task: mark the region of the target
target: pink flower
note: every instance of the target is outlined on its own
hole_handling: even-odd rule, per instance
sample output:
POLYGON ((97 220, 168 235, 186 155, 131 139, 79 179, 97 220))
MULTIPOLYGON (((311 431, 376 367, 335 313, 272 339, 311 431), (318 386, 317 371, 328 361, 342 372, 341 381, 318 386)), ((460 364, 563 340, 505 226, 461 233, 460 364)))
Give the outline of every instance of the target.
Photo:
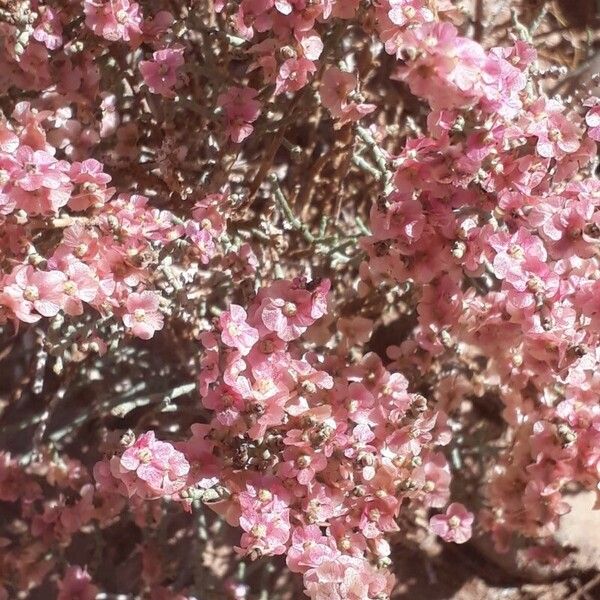
POLYGON ((435 453, 425 459, 423 466, 415 473, 414 479, 418 481, 421 480, 423 492, 427 494, 426 501, 426 505, 431 507, 440 508, 444 506, 448 500, 450 493, 449 487, 451 479, 450 469, 444 455, 440 453, 435 453))
POLYGON ((357 120, 376 109, 375 105, 371 104, 357 103, 350 100, 349 94, 354 91, 357 85, 357 75, 350 73, 346 73, 335 67, 330 67, 324 74, 321 82, 320 93, 323 105, 329 110, 333 117, 341 119, 342 122, 357 120))
POLYGON ((68 278, 63 287, 65 296, 63 306, 65 313, 72 315, 81 315, 83 312, 83 302, 90 303, 94 300, 98 292, 99 286, 98 282, 94 277, 94 273, 90 267, 79 261, 75 260, 70 262, 65 272, 68 278))
POLYGON ((390 21, 395 25, 402 27, 412 23, 423 23, 433 20, 433 14, 426 6, 425 0, 389 0, 390 9, 387 15, 390 21))
POLYGON ((593 98, 583 103, 584 105, 591 106, 585 117, 585 121, 588 128, 588 136, 595 141, 600 142, 600 99, 597 98, 593 98))
POLYGON ((145 38, 152 40, 154 40, 162 34, 166 33, 173 24, 174 20, 172 13, 166 10, 161 10, 152 17, 144 21, 142 28, 145 38))
POLYGON ((275 93, 276 95, 287 92, 292 92, 300 90, 307 83, 308 75, 316 72, 316 65, 312 61, 305 58, 296 59, 292 58, 285 61, 281 66, 277 75, 275 93))
POLYGON ((79 188, 70 198, 68 204, 71 209, 75 211, 83 211, 95 205, 104 204, 114 192, 114 188, 107 188, 105 185, 111 181, 111 176, 103 172, 103 165, 94 159, 87 159, 81 162, 74 162, 71 166, 69 173, 70 178, 73 183, 79 184, 79 188))
POLYGON ((224 312, 220 315, 219 322, 222 329, 221 336, 222 342, 231 347, 237 348, 243 356, 247 355, 259 338, 258 330, 248 325, 246 321, 247 315, 246 311, 240 306, 232 304, 229 310, 224 312))
POLYGON ((238 394, 233 390, 225 386, 220 386, 215 389, 209 390, 207 394, 202 397, 202 404, 207 408, 213 410, 218 421, 226 427, 232 427, 239 418, 246 407, 246 401, 238 394))
POLYGON ((261 104, 255 98, 258 93, 255 89, 248 87, 243 88, 239 87, 230 87, 223 93, 218 96, 217 103, 225 111, 226 128, 226 132, 233 142, 240 143, 250 135, 254 129, 251 123, 257 120, 260 113, 261 104))
POLYGON ((27 322, 34 322, 39 320, 40 316, 49 317, 55 316, 62 307, 64 300, 64 285, 67 279, 63 272, 57 271, 50 271, 46 272, 36 270, 31 266, 22 266, 16 268, 11 275, 10 282, 4 289, 5 302, 20 320, 27 322), (37 315, 32 311, 36 310, 37 315))
POLYGON ((156 330, 162 329, 163 325, 163 316, 159 311, 160 296, 155 292, 149 291, 145 291, 140 293, 133 293, 128 296, 126 303, 126 311, 123 317, 124 324, 131 330, 134 335, 143 339, 150 339, 156 330))
POLYGON ((320 36, 313 30, 306 32, 304 32, 300 35, 296 34, 297 36, 303 51, 304 57, 309 60, 314 61, 318 60, 323 50, 324 46, 320 36))
POLYGON ((70 187, 62 186, 57 189, 50 189, 43 187, 29 192, 15 186, 8 195, 18 210, 22 209, 29 215, 51 215, 67 204, 70 198, 70 187))
POLYGON ((446 514, 441 514, 431 517, 429 524, 432 532, 441 537, 447 542, 454 542, 460 544, 464 543, 469 540, 472 534, 472 526, 474 519, 474 515, 466 510, 466 509, 461 503, 453 503, 447 507, 446 514))
POLYGON ((528 232, 526 228, 522 227, 512 236, 505 232, 501 232, 491 236, 489 239, 489 244, 496 252, 493 262, 494 272, 497 277, 503 279, 511 272, 515 272, 521 269, 521 264, 527 259, 536 259, 544 263, 547 257, 547 252, 541 239, 528 232))
POLYGON ((257 557, 268 555, 274 555, 283 554, 286 549, 286 543, 290 536, 289 508, 281 507, 268 506, 264 510, 253 506, 243 510, 239 520, 240 527, 245 531, 241 538, 241 550, 249 553, 254 552, 257 557))
POLYGON ((512 308, 518 311, 540 307, 546 302, 552 300, 559 290, 560 280, 558 276, 546 263, 534 258, 528 258, 520 265, 519 269, 508 271, 502 288, 507 290, 507 301, 512 308))
POLYGON ((549 115, 534 124, 528 128, 528 133, 537 136, 538 139, 536 149, 539 155, 545 158, 563 158, 568 154, 576 152, 580 146, 581 131, 575 123, 560 112, 556 111, 552 111, 549 115))
POLYGON ((285 281, 276 281, 267 291, 260 294, 261 304, 258 310, 262 324, 268 331, 276 332, 282 340, 289 341, 298 337, 317 319, 321 317, 326 311, 326 303, 325 296, 329 286, 329 281, 324 282, 315 288, 314 292, 309 291, 303 284, 298 282, 293 285, 285 281))
POLYGON ((167 97, 175 97, 173 89, 177 83, 178 73, 178 69, 184 65, 183 48, 177 48, 169 48, 157 51, 153 53, 153 59, 150 61, 141 61, 139 68, 146 84, 151 92, 167 97))
POLYGON ((45 151, 38 150, 34 150, 28 146, 22 145, 16 150, 14 164, 7 163, 9 172, 15 184, 25 191, 34 191, 43 187, 50 189, 57 189, 69 181, 68 176, 63 172, 67 167, 67 163, 59 161, 45 151))
POLYGON ((137 3, 126 0, 84 0, 85 23, 95 34, 111 41, 131 41, 141 35, 142 17, 137 3))
POLYGON ((186 235, 196 247, 200 255, 200 262, 206 266, 217 253, 217 248, 214 240, 213 235, 209 229, 203 227, 195 221, 191 220, 186 222, 185 233, 186 235))
POLYGON ((98 587, 93 584, 91 577, 87 571, 78 566, 69 566, 66 570, 64 577, 58 583, 58 593, 57 600, 72 600, 75 598, 78 600, 94 600, 99 592, 98 587))
POLYGON ((122 476, 130 494, 137 492, 144 497, 159 497, 172 495, 184 487, 190 466, 182 453, 177 450, 169 443, 156 440, 154 432, 150 431, 136 438, 135 443, 124 451, 118 463, 116 474, 113 470, 113 475, 122 476))
POLYGON ((333 559, 324 561, 315 568, 311 569, 305 574, 304 579, 307 595, 313 600, 362 600, 389 596, 393 579, 374 567, 364 558, 340 554, 333 559))
POLYGON ((306 525, 308 526, 297 527, 292 531, 291 545, 287 552, 287 557, 286 562, 290 570, 297 573, 304 573, 310 568, 316 567, 326 560, 335 558, 337 551, 332 541, 332 538, 322 534, 320 528, 316 525, 306 525))
POLYGON ((285 478, 295 478, 302 485, 309 485, 314 479, 316 474, 326 468, 327 464, 327 458, 321 453, 316 453, 307 448, 288 447, 284 451, 284 456, 285 461, 279 465, 278 474, 285 478))
POLYGON ((42 43, 50 50, 56 50, 63 44, 62 33, 62 24, 58 13, 49 7, 45 7, 39 22, 33 32, 34 39, 42 43))

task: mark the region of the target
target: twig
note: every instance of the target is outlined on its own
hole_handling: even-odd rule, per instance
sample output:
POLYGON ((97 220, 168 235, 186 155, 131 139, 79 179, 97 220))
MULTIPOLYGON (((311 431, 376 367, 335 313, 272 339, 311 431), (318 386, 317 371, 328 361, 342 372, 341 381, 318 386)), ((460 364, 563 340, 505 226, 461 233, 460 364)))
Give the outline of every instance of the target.
POLYGON ((360 232, 366 236, 371 236, 372 234, 371 232, 366 226, 362 220, 359 216, 355 216, 355 222, 360 232))
POLYGON ((514 7, 511 7, 511 17, 513 26, 517 33, 519 38, 523 41, 530 43, 532 42, 531 34, 530 34, 529 30, 519 19, 517 11, 514 7))
POLYGON ((42 414, 33 438, 33 455, 39 454, 48 423, 52 414, 57 406, 66 394, 67 388, 66 382, 64 382, 54 395, 46 407, 46 408, 42 414))
POLYGON ((482 39, 485 38, 494 27, 496 20, 503 10, 508 0, 503 0, 495 3, 495 8, 490 15, 487 20, 485 24, 484 30, 482 34, 482 39))
POLYGON ((600 584, 600 573, 578 590, 567 598, 567 600, 576 600, 585 596, 587 593, 600 584))
POLYGON ((45 333, 42 331, 38 331, 38 349, 36 353, 35 375, 32 386, 32 390, 35 395, 38 395, 42 393, 44 385, 44 378, 45 370, 48 354, 44 347, 45 333))
POLYGON ((354 154, 352 158, 352 162, 360 169, 367 172, 379 181, 383 179, 383 174, 379 171, 358 154, 354 154))
POLYGON ((274 196, 280 208, 291 227, 301 233, 307 242, 313 244, 316 240, 312 233, 309 230, 308 226, 301 221, 298 217, 296 217, 291 209, 287 200, 280 186, 276 174, 271 174, 269 178, 272 185, 274 196))
POLYGON ((548 12, 548 2, 546 1, 541 5, 539 12, 532 22, 529 28, 529 32, 530 40, 532 40, 535 33, 543 21, 548 12))
POLYGON ((484 27, 484 4, 483 0, 477 0, 475 5, 474 24, 474 37, 475 41, 480 41, 482 38, 484 27))
POLYGON ((369 130, 361 126, 357 126, 356 129, 358 135, 369 149, 381 174, 382 174, 386 181, 389 174, 388 167, 388 162, 384 152, 377 144, 369 130))

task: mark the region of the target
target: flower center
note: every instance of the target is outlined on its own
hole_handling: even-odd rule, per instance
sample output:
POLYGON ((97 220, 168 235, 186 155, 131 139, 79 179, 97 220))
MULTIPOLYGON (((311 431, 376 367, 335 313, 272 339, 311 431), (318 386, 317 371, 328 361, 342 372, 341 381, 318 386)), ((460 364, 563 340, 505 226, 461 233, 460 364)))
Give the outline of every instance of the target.
POLYGON ((252 527, 250 532, 254 537, 259 538, 263 538, 266 536, 267 530, 266 526, 262 524, 257 524, 252 527))
POLYGON ((543 282, 539 276, 533 275, 528 279, 527 284, 528 289, 532 292, 540 292, 544 290, 544 286, 543 282))
POLYGON ((67 281, 64 285, 64 291, 67 295, 74 296, 77 291, 77 285, 72 281, 67 281))
POLYGON ((128 18, 128 13, 124 10, 122 9, 116 12, 115 16, 116 20, 121 24, 125 24, 128 18))
POLYGON ((296 460, 296 466, 300 469, 304 469, 310 466, 311 462, 311 460, 310 456, 306 455, 300 455, 296 460))
POLYGON ((381 512, 377 509, 373 509, 369 511, 369 520, 370 520, 374 522, 378 521, 381 517, 381 512))
POLYGON ((144 448, 140 450, 138 454, 138 458, 140 462, 146 464, 150 462, 152 458, 152 454, 151 450, 147 448, 144 448))
POLYGON ((99 190, 99 186, 93 182, 87 182, 82 185, 83 190, 89 193, 95 193, 99 190))
POLYGON ((457 528, 460 524, 460 519, 458 516, 454 515, 455 516, 450 517, 448 521, 448 525, 452 528, 457 528))
POLYGON ((260 501, 263 502, 268 502, 272 500, 273 496, 271 492, 269 490, 265 489, 260 489, 257 495, 260 501))
POLYGON ((259 379, 256 383, 257 388, 261 393, 265 393, 271 389, 272 388, 272 384, 271 380, 267 379, 259 379))
POLYGON ((562 135, 560 130, 556 128, 552 128, 549 132, 549 139, 554 142, 555 142, 561 139, 562 135))
POLYGON ((74 253, 77 257, 81 258, 82 257, 87 253, 88 249, 88 248, 87 244, 83 243, 80 244, 75 247, 74 252, 74 253))
POLYGON ((358 400, 354 399, 350 400, 349 400, 347 404, 347 408, 350 413, 352 413, 356 412, 359 408, 360 404, 358 400))
POLYGON ((525 253, 523 249, 519 245, 515 244, 510 246, 507 252, 512 258, 519 260, 523 260, 525 257, 525 253))
POLYGON ((38 300, 40 296, 38 290, 36 286, 30 285, 25 288, 23 295, 24 298, 29 301, 34 301, 38 300))
POLYGON ((297 306, 292 302, 286 302, 282 310, 283 314, 287 317, 292 317, 296 315, 297 313, 297 306))
POLYGON ((134 312, 134 319, 139 322, 144 322, 146 319, 146 311, 143 309, 136 309, 134 312))
POLYGON ((352 546, 351 540, 347 537, 345 537, 340 540, 339 545, 340 549, 343 550, 349 550, 352 546))
POLYGON ((261 341, 260 345, 260 349, 262 353, 266 354, 270 354, 274 352, 274 345, 272 341, 273 340, 271 340, 266 339, 261 341))

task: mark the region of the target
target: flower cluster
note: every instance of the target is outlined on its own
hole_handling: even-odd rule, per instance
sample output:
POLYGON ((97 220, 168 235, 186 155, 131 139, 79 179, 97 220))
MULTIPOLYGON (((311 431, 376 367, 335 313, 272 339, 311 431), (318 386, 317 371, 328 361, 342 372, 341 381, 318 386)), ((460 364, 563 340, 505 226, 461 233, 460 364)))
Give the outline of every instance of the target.
POLYGON ((148 197, 137 194, 115 194, 115 189, 109 186, 111 178, 96 159, 72 162, 55 159, 56 150, 49 142, 56 113, 49 111, 38 112, 26 102, 16 106, 13 123, 0 123, 2 142, 0 154, 0 198, 4 228, 0 244, 6 258, 6 267, 0 269, 0 315, 2 319, 33 323, 62 314, 77 317, 89 308, 101 315, 118 317, 130 333, 143 339, 151 338, 156 330, 162 329, 164 304, 153 271, 159 264, 159 251, 175 244, 182 249, 190 263, 206 264, 219 253, 218 241, 224 230, 224 220, 221 213, 224 197, 220 194, 208 195, 195 203, 187 219, 182 219, 170 211, 152 208, 148 197))
MULTIPOLYGON (((430 105, 426 131, 407 141, 405 148, 394 157, 393 190, 371 208, 372 234, 361 241, 369 256, 367 281, 382 277, 412 285, 418 319, 413 340, 392 351, 400 364, 416 362, 423 369, 421 358, 413 359, 415 348, 442 359, 451 350, 485 358, 484 382, 504 401, 504 419, 515 428, 509 451, 496 464, 488 491, 485 521, 501 548, 506 548, 512 531, 535 539, 551 536, 568 507, 560 492, 572 482, 599 490, 597 443, 598 404, 593 395, 592 373, 598 360, 594 328, 598 266, 598 211, 600 186, 590 167, 596 154, 595 101, 585 118, 564 104, 535 91, 536 52, 529 44, 518 40, 513 46, 486 50, 472 40, 460 36, 454 24, 439 21, 418 2, 384 4, 378 9, 381 36, 387 51, 410 56, 396 75, 430 105)), ((435 531, 458 541, 461 532, 448 529, 451 518, 436 518, 435 531)))
POLYGON ((128 497, 135 495, 144 498, 159 498, 165 496, 170 496, 181 490, 186 483, 186 477, 190 469, 189 464, 182 453, 176 450, 171 444, 156 440, 153 432, 149 432, 137 438, 120 456, 114 456, 107 465, 101 462, 95 466, 96 479, 101 485, 111 490, 116 486, 121 488, 128 497))
MULTIPOLYGON (((444 413, 431 410, 423 396, 409 393, 407 380, 399 373, 390 373, 373 353, 349 364, 336 354, 312 351, 306 341, 318 320, 326 314, 329 281, 279 280, 259 290, 247 310, 234 304, 220 315, 215 331, 201 335, 205 350, 201 365, 199 387, 203 405, 213 414, 209 427, 201 433, 205 440, 205 456, 212 453, 202 480, 204 486, 214 474, 230 496, 209 506, 244 531, 238 551, 254 558, 285 553, 290 570, 304 574, 306 592, 312 598, 382 598, 391 592, 392 578, 380 569, 390 563, 389 534, 399 530, 398 520, 403 503, 440 508, 449 500, 450 465, 436 447, 449 443, 450 434, 444 413)), ((432 528, 447 540, 466 541, 474 517, 453 503, 448 512, 450 535, 438 525, 432 528), (460 527, 454 526, 454 511, 461 516, 460 527)), ((185 495, 195 493, 192 486, 185 495)))

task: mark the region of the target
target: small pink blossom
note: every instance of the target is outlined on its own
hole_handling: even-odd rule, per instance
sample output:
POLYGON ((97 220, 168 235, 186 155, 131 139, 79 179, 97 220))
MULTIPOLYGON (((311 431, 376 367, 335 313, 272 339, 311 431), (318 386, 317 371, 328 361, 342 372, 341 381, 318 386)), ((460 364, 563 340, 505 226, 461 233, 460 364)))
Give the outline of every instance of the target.
POLYGON ((241 551, 258 553, 258 556, 283 554, 286 549, 286 543, 290 536, 289 508, 280 508, 276 510, 258 510, 250 508, 242 513, 239 522, 240 526, 245 532, 241 538, 241 551))
POLYGON ((320 528, 315 525, 306 525, 308 526, 294 528, 291 539, 291 545, 287 553, 286 563, 292 572, 301 573, 305 572, 310 568, 316 567, 324 561, 335 557, 336 550, 330 537, 322 535, 320 528))
POLYGON ((587 131, 590 138, 596 142, 600 142, 600 99, 595 97, 594 97, 584 102, 584 105, 591 106, 585 117, 585 122, 588 129, 587 131))
POLYGON ((153 53, 153 59, 149 61, 141 61, 139 68, 146 84, 151 92, 167 97, 174 97, 175 93, 173 89, 176 85, 178 80, 178 69, 184 65, 183 48, 167 48, 153 53))
POLYGON ((158 497, 172 495, 184 487, 190 466, 182 453, 177 450, 169 443, 156 440, 154 432, 150 431, 138 437, 133 445, 124 451, 113 474, 118 477, 122 476, 130 494, 137 492, 144 497, 158 497))
POLYGON ((85 23, 95 34, 111 41, 132 41, 141 35, 142 18, 138 4, 129 0, 84 0, 85 23))
POLYGON ((55 50, 61 47, 63 42, 62 35, 62 25, 59 14, 50 7, 45 7, 40 20, 33 32, 33 36, 37 41, 41 42, 50 50, 55 50))
POLYGON ((16 268, 11 277, 12 282, 4 288, 5 304, 11 308, 19 319, 26 322, 34 322, 39 320, 40 316, 49 317, 55 316, 62 307, 64 300, 64 286, 67 278, 61 271, 40 271, 31 266, 16 268))
POLYGON ((545 158, 562 158, 566 155, 575 152, 579 149, 581 134, 579 126, 562 113, 553 110, 549 115, 531 126, 528 131, 531 134, 536 135, 538 139, 536 147, 538 154, 545 158))
POLYGON ((321 317, 326 311, 326 293, 329 288, 329 282, 324 282, 312 292, 299 283, 291 286, 288 282, 281 281, 273 284, 267 293, 261 294, 261 304, 258 310, 263 326, 269 331, 275 332, 283 341, 289 341, 298 337, 317 319, 321 317))
POLYGON ((92 579, 87 570, 77 566, 69 566, 66 570, 64 577, 58 583, 58 593, 57 600, 73 600, 75 597, 78 600, 94 600, 99 592, 98 587, 92 583, 92 579))
POLYGON ((472 526, 474 519, 474 515, 466 510, 466 509, 461 503, 452 503, 447 509, 445 514, 434 515, 429 522, 431 531, 446 541, 461 544, 469 540, 472 534, 472 526))
POLYGON ((69 200, 68 204, 71 209, 75 211, 82 211, 87 209, 91 206, 104 204, 114 192, 114 188, 107 188, 106 184, 111 181, 111 176, 104 172, 102 164, 94 159, 87 159, 81 162, 74 162, 71 166, 69 173, 70 178, 73 183, 79 184, 79 189, 74 192, 69 200))
POLYGON ((159 309, 160 297, 156 292, 148 291, 144 291, 140 293, 133 293, 129 295, 126 301, 126 311, 123 317, 123 321, 126 327, 130 328, 134 335, 143 339, 149 339, 154 336, 154 332, 163 328, 163 316, 159 309))
POLYGON ((231 304, 229 310, 221 314, 219 318, 220 325, 222 329, 221 338, 225 344, 231 347, 237 348, 243 356, 249 353, 253 346, 259 339, 258 331, 246 323, 247 313, 240 305, 231 304))
POLYGON ((357 120, 376 109, 374 104, 357 103, 351 99, 351 93, 356 89, 357 83, 357 77, 355 74, 343 72, 338 67, 330 67, 324 74, 321 82, 320 93, 323 105, 329 110, 333 117, 341 119, 341 122, 352 121, 357 120))
POLYGON ((254 98, 258 95, 258 91, 250 87, 229 87, 227 91, 219 95, 217 103, 225 111, 226 128, 226 132, 233 142, 240 143, 250 135, 254 129, 251 123, 255 122, 260 114, 261 103, 254 98))
POLYGON ((46 152, 41 150, 34 150, 28 146, 22 145, 16 150, 14 163, 7 162, 6 164, 15 184, 25 191, 34 191, 43 187, 54 190, 59 188, 68 182, 69 178, 64 172, 67 165, 65 162, 60 162, 55 158, 46 152))
POLYGON ((300 90, 307 82, 308 76, 316 71, 316 66, 313 61, 303 58, 292 58, 285 61, 281 66, 277 75, 275 93, 276 95, 287 92, 292 92, 300 90))
POLYGON ((90 303, 94 300, 98 292, 99 286, 99 282, 95 279, 93 270, 84 263, 77 261, 72 261, 68 266, 65 272, 67 279, 63 285, 64 295, 63 307, 66 314, 75 316, 83 314, 83 302, 90 303))

